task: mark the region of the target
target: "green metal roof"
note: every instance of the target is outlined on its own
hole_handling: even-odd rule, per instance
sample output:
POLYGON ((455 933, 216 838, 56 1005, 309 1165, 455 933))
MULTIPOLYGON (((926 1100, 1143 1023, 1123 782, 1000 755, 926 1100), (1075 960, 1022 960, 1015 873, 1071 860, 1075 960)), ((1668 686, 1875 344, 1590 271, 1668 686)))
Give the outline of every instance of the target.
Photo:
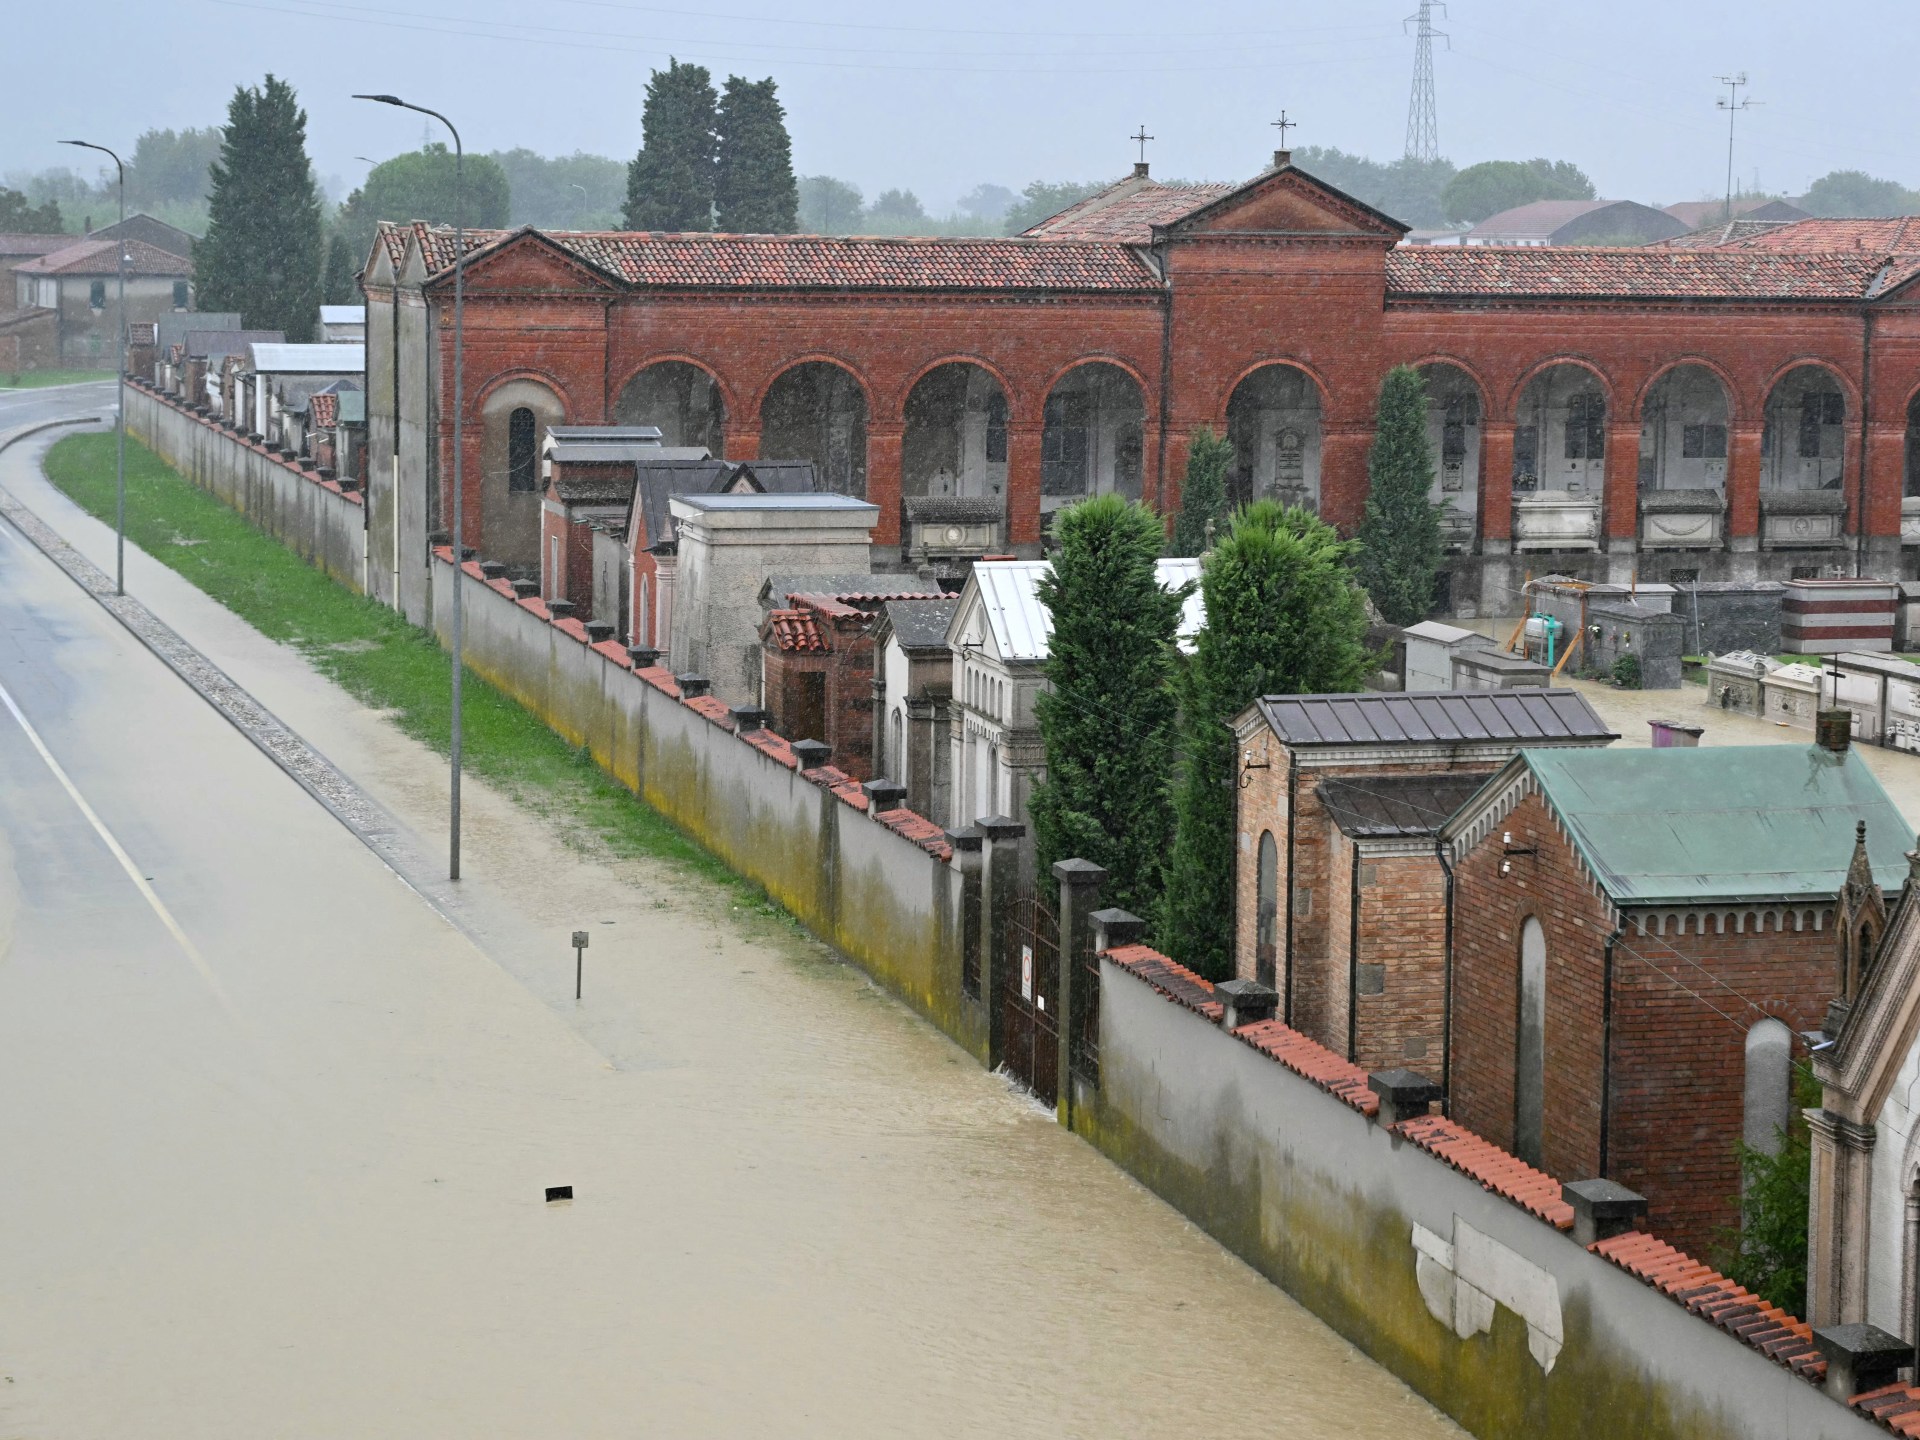
POLYGON ((1626 905, 1675 904, 1830 898, 1838 893, 1852 859, 1857 821, 1866 821, 1868 854, 1878 883, 1891 893, 1905 880, 1915 834, 1864 762, 1851 751, 1838 755, 1817 747, 1783 745, 1663 749, 1528 749, 1519 754, 1584 857, 1616 903, 1626 905))

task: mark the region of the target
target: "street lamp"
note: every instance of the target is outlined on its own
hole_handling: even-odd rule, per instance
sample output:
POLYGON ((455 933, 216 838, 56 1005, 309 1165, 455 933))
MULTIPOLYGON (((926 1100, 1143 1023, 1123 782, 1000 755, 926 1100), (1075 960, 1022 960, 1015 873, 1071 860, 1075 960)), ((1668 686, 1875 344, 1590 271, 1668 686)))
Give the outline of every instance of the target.
MULTIPOLYGON (((117 300, 119 339, 117 393, 116 540, 116 595, 124 595, 125 487, 125 425, 124 392, 127 364, 127 321, 125 299, 127 256, 127 236, 118 230, 115 237, 117 256, 117 300)), ((124 227, 125 219, 124 164, 116 153, 107 147, 82 140, 65 140, 58 143, 96 150, 107 154, 114 160, 118 174, 119 210, 120 227, 124 227)))
MULTIPOLYGON (((456 157, 455 193, 453 463, 452 523, 454 568, 452 586, 449 880, 460 879, 461 823, 463 632, 462 582, 465 562, 462 428, 464 387, 463 354, 463 280, 464 256, 463 197, 463 148, 458 129, 440 112, 412 104, 390 94, 360 94, 352 97, 415 111, 441 122, 453 137, 456 157)), ((392 524, 399 526, 399 496, 396 488, 392 524)))

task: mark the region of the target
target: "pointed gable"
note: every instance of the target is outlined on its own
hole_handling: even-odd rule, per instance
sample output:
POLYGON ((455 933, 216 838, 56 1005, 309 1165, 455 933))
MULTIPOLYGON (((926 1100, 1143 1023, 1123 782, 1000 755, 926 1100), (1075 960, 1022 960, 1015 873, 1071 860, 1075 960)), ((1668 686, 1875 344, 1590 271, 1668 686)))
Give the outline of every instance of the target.
POLYGON ((1243 233, 1301 233, 1373 238, 1386 243, 1396 243, 1410 227, 1288 163, 1266 172, 1166 226, 1166 233, 1174 237, 1243 233))
MULTIPOLYGON (((583 291, 610 291, 624 288, 619 279, 585 260, 543 233, 527 227, 492 239, 469 252, 464 269, 464 286, 470 294, 491 292, 577 294, 583 291)), ((450 267, 435 275, 430 283, 434 289, 451 288, 452 275, 450 267)))

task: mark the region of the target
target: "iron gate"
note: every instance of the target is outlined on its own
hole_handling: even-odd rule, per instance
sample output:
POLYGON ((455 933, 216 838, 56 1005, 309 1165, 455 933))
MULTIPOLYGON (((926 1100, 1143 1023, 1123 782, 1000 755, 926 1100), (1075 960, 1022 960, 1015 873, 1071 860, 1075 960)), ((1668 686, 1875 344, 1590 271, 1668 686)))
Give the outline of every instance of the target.
POLYGON ((1030 891, 1015 898, 1009 912, 1000 974, 1005 977, 1002 1003, 1006 1066, 1011 1074, 1047 1106, 1057 1104, 1060 1019, 1058 1012, 1058 924, 1054 912, 1030 891))

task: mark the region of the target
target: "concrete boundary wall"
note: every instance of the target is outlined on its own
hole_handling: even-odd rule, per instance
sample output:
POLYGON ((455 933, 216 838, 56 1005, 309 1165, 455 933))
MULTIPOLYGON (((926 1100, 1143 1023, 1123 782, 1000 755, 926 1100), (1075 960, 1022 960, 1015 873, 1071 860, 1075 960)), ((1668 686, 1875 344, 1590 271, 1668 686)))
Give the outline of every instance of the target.
POLYGON ((1216 1005, 1195 1005, 1207 986, 1188 975, 1194 997, 1182 997, 1140 972, 1178 970, 1142 947, 1128 947, 1152 961, 1132 968, 1111 952, 1101 960, 1099 1089, 1081 1092, 1074 1111, 1076 1130, 1477 1436, 1631 1436, 1643 1440, 1739 1436, 1855 1440, 1886 1432, 1825 1394, 1804 1326, 1740 1303, 1738 1288, 1646 1235, 1632 1232, 1588 1250, 1568 1234, 1571 1211, 1549 1199, 1538 1172, 1511 1197, 1473 1170, 1508 1176, 1526 1168, 1438 1116, 1382 1125, 1353 1091, 1358 1070, 1272 1021, 1223 1032, 1216 1005), (1752 1336, 1786 1332, 1774 1359, 1752 1336), (1719 1301, 1690 1313, 1701 1291, 1719 1301))
MULTIPOLYGON (((961 981, 963 877, 941 828, 904 808, 873 816, 860 785, 834 766, 800 770, 788 741, 762 728, 742 731, 727 704, 710 696, 685 698, 666 668, 637 669, 614 641, 592 644, 580 620, 552 620, 542 600, 517 598, 506 580, 487 580, 470 560, 462 587, 465 664, 510 694, 742 876, 756 883, 811 930, 869 972, 984 1062, 987 1054, 987 1019, 981 1002, 964 997, 961 981)), ((442 548, 433 556, 433 611, 441 644, 450 644, 452 551, 442 548)))
POLYGON ((245 437, 149 388, 130 381, 125 389, 128 433, 138 438, 190 482, 242 513, 256 526, 355 593, 366 593, 367 526, 363 497, 245 437))

